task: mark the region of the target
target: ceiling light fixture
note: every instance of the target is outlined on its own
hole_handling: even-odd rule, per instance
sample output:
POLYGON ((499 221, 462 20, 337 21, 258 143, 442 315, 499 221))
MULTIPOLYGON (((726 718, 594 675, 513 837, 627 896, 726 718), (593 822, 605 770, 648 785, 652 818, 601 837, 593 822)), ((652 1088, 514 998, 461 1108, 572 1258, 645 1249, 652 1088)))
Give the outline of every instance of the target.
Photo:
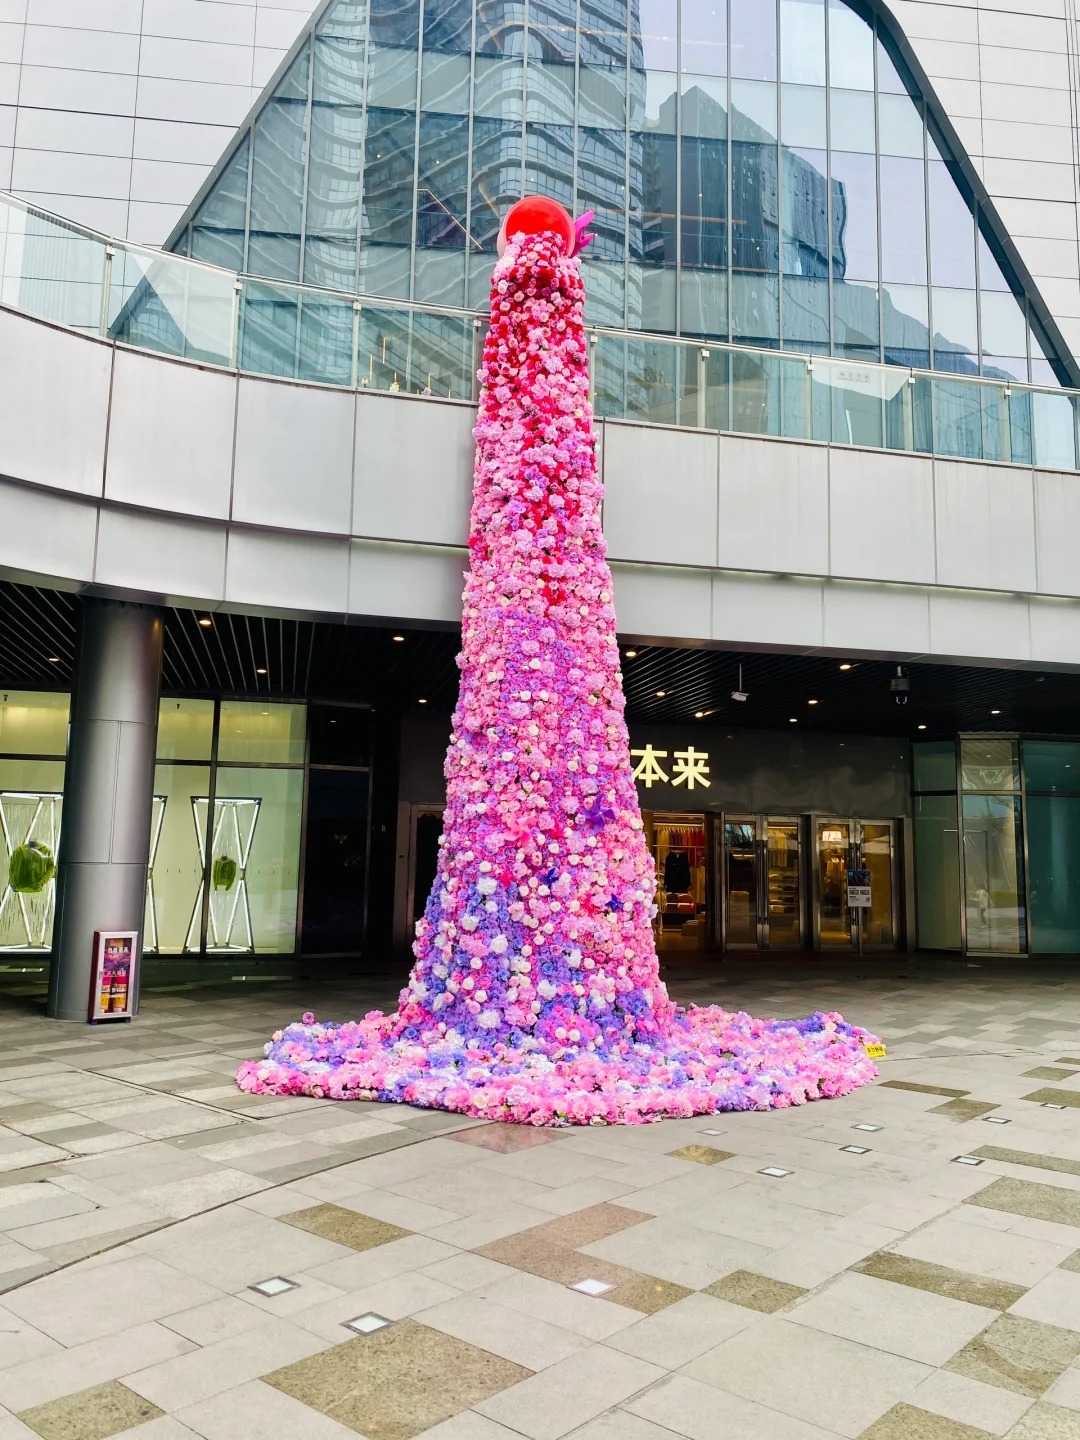
POLYGON ((854 668, 851 662, 845 662, 840 664, 839 669, 842 671, 849 671, 854 668))
POLYGON ((816 706, 820 702, 816 699, 809 699, 807 703, 811 706, 816 706))
POLYGON ((634 649, 630 649, 625 652, 625 658, 630 659, 636 658, 638 652, 634 649))
POLYGON ((207 616, 203 616, 198 619, 198 625, 203 628, 211 628, 213 624, 211 617, 207 616))
POLYGON ((793 724, 798 723, 796 717, 790 717, 788 722, 793 724))
POLYGON ((665 690, 658 690, 656 693, 657 698, 664 698, 667 693, 665 690))
POLYGON ((992 709, 990 713, 994 716, 1000 715, 1001 713, 1000 709, 992 709))
POLYGON ((694 719, 700 719, 704 718, 705 712, 701 711, 696 711, 698 712, 694 712, 694 719))
POLYGON ((60 663, 60 657, 56 656, 49 656, 48 659, 48 663, 52 664, 56 664, 60 663))
POLYGON ((260 676, 265 676, 269 673, 266 667, 257 667, 256 674, 260 676))
POLYGON ((405 641, 405 636, 401 634, 395 634, 392 636, 392 640, 397 643, 401 643, 405 641))
POLYGON ((428 703, 426 698, 418 698, 418 704, 422 705, 426 705, 428 703))
POLYGON ((926 724, 919 724, 917 728, 920 731, 924 731, 928 728, 926 724))

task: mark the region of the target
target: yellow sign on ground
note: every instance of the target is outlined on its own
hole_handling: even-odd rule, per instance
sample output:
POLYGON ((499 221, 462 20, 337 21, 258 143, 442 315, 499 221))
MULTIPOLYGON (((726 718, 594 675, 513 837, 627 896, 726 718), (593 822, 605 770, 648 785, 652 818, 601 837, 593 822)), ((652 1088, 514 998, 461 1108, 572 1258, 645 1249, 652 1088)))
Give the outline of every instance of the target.
POLYGON ((887 1054, 885 1044, 879 1043, 868 1043, 864 1042, 864 1047, 868 1056, 873 1059, 884 1058, 887 1054))

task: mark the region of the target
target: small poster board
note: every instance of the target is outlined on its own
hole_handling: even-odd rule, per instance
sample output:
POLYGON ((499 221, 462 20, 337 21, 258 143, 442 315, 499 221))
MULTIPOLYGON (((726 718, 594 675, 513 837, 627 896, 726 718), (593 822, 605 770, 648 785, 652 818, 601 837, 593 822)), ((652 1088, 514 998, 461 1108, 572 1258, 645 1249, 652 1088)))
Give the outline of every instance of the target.
POLYGON ((90 1024, 105 1020, 119 1020, 130 1021, 133 1017, 137 990, 136 986, 138 931, 96 931, 94 937, 94 958, 92 970, 88 1017, 90 1024))
POLYGON ((850 909, 871 908, 871 874, 870 869, 850 869, 847 878, 847 904, 850 909))

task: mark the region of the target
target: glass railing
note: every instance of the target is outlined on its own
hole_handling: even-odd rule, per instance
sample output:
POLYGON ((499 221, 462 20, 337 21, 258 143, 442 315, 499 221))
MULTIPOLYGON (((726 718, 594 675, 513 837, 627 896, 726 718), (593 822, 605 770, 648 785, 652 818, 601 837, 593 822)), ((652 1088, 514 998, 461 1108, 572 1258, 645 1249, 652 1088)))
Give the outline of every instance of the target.
MULTIPOLYGON (((350 388, 474 400, 485 317, 465 310, 356 295, 237 274, 196 261, 105 237, 0 194, 0 304, 77 330, 157 352, 259 374, 350 388)), ((1080 469, 1080 392, 1035 387, 1009 380, 925 371, 596 327, 589 330, 593 395, 597 414, 606 418, 1071 470, 1080 469)))

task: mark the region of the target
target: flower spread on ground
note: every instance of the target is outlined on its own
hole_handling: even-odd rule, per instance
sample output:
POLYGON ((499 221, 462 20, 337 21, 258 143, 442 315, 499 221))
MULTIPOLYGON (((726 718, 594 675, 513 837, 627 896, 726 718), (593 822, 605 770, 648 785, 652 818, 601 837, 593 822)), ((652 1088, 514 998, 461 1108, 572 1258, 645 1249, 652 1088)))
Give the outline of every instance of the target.
POLYGON ((463 612, 460 690, 446 762, 447 798, 437 875, 414 941, 415 963, 396 1012, 342 1023, 317 1022, 311 1013, 272 1036, 263 1058, 242 1065, 237 1083, 251 1092, 385 1100, 534 1125, 641 1122, 722 1111, 784 1107, 848 1093, 877 1075, 865 1046, 875 1038, 831 1012, 785 1022, 672 1003, 660 978, 654 936, 655 876, 632 776, 612 586, 602 530, 580 268, 582 233, 559 206, 534 198, 510 214, 491 286, 491 311, 481 370, 474 491, 463 612))

